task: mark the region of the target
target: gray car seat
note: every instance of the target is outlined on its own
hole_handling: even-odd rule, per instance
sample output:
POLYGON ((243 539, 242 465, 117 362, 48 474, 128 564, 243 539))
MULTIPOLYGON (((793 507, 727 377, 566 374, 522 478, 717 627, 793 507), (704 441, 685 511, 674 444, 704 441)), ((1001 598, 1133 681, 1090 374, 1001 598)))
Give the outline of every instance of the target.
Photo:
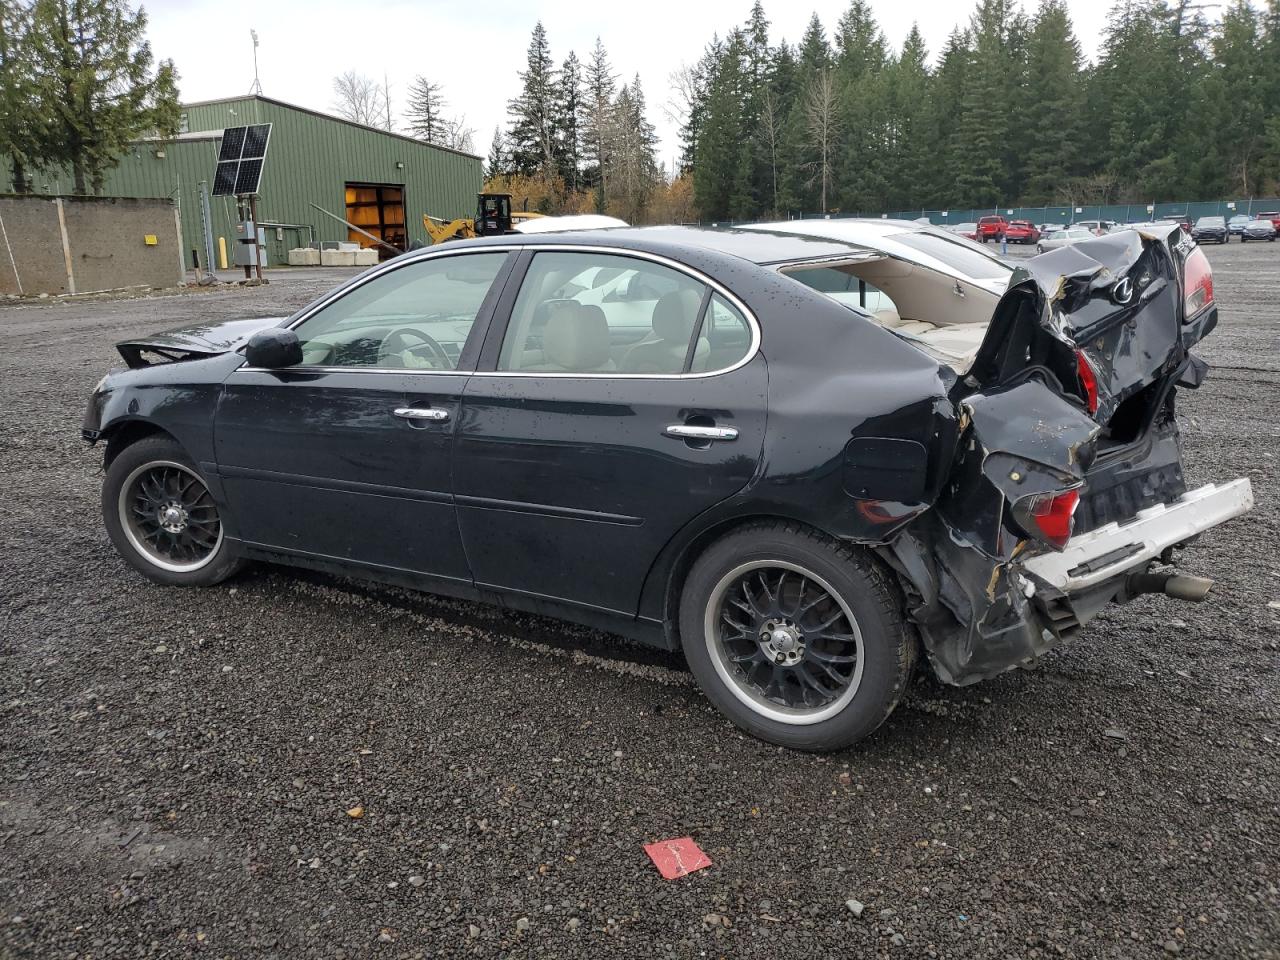
POLYGON ((616 369, 610 355, 610 334, 605 315, 599 307, 566 301, 552 311, 544 329, 541 362, 524 366, 524 370, 554 372, 608 372, 616 369))
MULTIPOLYGON (((630 348, 622 358, 621 368, 624 372, 672 374, 682 372, 698 313, 701 298, 694 290, 679 290, 665 294, 656 301, 653 312, 652 331, 644 340, 630 348)), ((710 351, 710 345, 705 338, 699 338, 692 367, 695 371, 704 367, 710 351)))

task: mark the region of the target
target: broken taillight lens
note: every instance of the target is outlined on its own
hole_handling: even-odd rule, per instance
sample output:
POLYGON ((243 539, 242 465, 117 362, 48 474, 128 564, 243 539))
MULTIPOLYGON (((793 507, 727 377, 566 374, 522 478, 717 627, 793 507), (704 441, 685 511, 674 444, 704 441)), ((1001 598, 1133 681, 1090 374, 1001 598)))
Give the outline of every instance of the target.
POLYGON ((1076 354, 1078 376, 1088 412, 1092 415, 1097 413, 1099 403, 1097 375, 1083 351, 1077 349, 1076 354))
POLYGON ((1185 318, 1189 319, 1214 301, 1213 279, 1212 270, 1207 257, 1202 249, 1197 247, 1187 257, 1184 266, 1184 283, 1185 295, 1184 304, 1185 318))
POLYGON ((1057 549, 1062 549, 1070 539, 1073 525, 1073 516, 1080 499, 1078 489, 1063 492, 1034 495, 1019 500, 1014 507, 1015 516, 1023 530, 1057 549))

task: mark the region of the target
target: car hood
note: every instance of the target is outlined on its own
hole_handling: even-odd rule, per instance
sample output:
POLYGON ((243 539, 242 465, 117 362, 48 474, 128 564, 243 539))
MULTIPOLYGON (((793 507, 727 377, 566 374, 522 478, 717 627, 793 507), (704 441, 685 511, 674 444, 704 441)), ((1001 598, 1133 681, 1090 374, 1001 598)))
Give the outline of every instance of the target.
POLYGON ((171 362, 226 353, 236 350, 257 331, 279 325, 285 317, 235 319, 218 322, 189 325, 118 343, 116 348, 130 367, 148 366, 151 362, 142 355, 151 353, 162 362, 171 362))

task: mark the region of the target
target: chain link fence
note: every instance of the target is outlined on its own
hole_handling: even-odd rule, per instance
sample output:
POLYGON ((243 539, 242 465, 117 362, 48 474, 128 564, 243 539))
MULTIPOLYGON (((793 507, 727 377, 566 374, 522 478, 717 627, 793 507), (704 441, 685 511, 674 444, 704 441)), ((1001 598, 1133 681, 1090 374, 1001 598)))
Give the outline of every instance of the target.
MULTIPOLYGON (((1179 201, 1121 204, 1095 204, 1043 206, 1000 206, 977 209, 919 209, 880 211, 833 212, 828 214, 788 212, 786 219, 884 218, 906 220, 926 219, 933 224, 946 226, 975 222, 984 216, 1003 215, 1008 219, 1027 220, 1037 224, 1067 224, 1089 220, 1109 220, 1124 223, 1130 223, 1169 219, 1194 221, 1204 216, 1222 216, 1228 219, 1239 214, 1254 217, 1261 213, 1280 211, 1280 198, 1249 198, 1231 201, 1179 201)), ((717 226, 732 226, 741 221, 725 220, 698 222, 717 226)))

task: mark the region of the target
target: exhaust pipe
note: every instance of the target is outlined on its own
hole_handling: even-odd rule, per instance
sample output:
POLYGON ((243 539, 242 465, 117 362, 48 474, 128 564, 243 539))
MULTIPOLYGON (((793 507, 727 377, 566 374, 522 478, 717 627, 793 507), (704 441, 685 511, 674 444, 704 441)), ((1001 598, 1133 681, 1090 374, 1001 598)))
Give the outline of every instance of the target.
POLYGON ((1142 573, 1130 575, 1127 579, 1126 591, 1130 597, 1146 594, 1158 593, 1177 599, 1193 602, 1204 601, 1215 583, 1209 579, 1190 575, 1171 573, 1142 573))

